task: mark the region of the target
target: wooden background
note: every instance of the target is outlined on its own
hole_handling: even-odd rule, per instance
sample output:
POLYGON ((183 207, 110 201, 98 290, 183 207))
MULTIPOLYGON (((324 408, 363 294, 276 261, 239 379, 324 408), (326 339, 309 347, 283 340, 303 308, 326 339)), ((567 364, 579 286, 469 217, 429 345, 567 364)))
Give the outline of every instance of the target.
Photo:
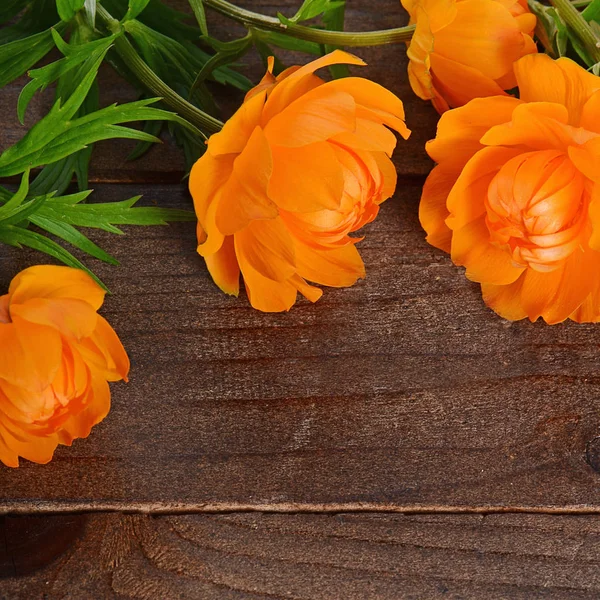
MULTIPOLYGON (((405 51, 402 45, 356 51, 370 63, 360 74, 379 81, 404 98, 412 138, 399 144, 394 159, 400 175, 396 196, 387 202, 359 247, 367 267, 367 279, 348 289, 328 289, 316 306, 302 300, 287 314, 262 314, 251 309, 245 297, 228 298, 215 287, 195 251, 194 224, 128 230, 122 238, 94 232, 91 237, 117 257, 123 266, 91 265, 113 291, 102 310, 122 338, 132 360, 131 383, 114 385, 112 413, 87 439, 58 450, 53 462, 43 467, 23 461, 18 471, 0 467, 0 593, 0 599, 59 598, 214 599, 581 598, 600 598, 600 391, 598 326, 503 321, 483 306, 479 290, 443 253, 427 245, 417 219, 419 192, 431 165, 422 147, 434 134, 437 116, 431 107, 413 96, 407 83, 405 51)), ((92 180, 97 200, 117 200, 143 193, 148 202, 183 208, 190 207, 179 150, 169 144, 154 148, 144 160, 126 163, 129 143, 101 143, 94 155, 92 180)), ((406 22, 397 0, 348 0, 348 29, 365 30, 393 27, 406 22)), ((16 101, 23 79, 0 94, 3 118, 0 147, 6 148, 25 133, 16 120, 16 101)), ((38 254, 1 249, 0 291, 20 269, 44 260, 38 254)), ((106 102, 133 99, 127 89, 108 68, 101 74, 106 102)), ((293 12, 296 1, 256 1, 238 3, 269 14, 293 12)), ((262 69, 256 56, 250 56, 246 73, 257 80, 262 69)), ((31 120, 47 109, 49 95, 32 104, 31 120)), ((212 17, 212 31, 229 37, 224 20, 212 17)), ((241 97, 223 98, 224 117, 234 109, 241 97)))

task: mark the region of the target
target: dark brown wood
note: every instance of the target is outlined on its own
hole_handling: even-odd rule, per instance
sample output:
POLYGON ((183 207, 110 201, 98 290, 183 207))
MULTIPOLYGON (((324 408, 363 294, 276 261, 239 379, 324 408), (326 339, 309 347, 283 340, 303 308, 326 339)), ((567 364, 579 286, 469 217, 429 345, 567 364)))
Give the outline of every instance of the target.
MULTIPOLYGON (((356 74, 376 81, 389 88, 401 97, 405 104, 407 123, 414 133, 408 142, 400 141, 396 155, 396 162, 400 173, 408 175, 426 175, 432 165, 424 150, 424 143, 434 135, 437 114, 430 105, 415 97, 409 86, 406 72, 407 62, 404 44, 375 48, 360 48, 351 50, 368 62, 368 67, 354 70, 356 74)), ((182 153, 166 135, 165 143, 154 148, 142 159, 132 162, 125 160, 136 144, 130 141, 102 142, 96 145, 91 166, 90 179, 93 183, 101 182, 176 183, 181 180, 185 169, 182 153)), ((0 95, 0 110, 2 114, 2 133, 0 137, 0 151, 11 145, 21 138, 29 127, 47 112, 53 100, 51 91, 36 95, 28 110, 25 128, 19 124, 16 113, 18 95, 28 79, 23 77, 3 89, 0 95)), ((396 27, 405 24, 407 17, 398 0, 370 0, 361 2, 349 2, 347 10, 347 29, 363 31, 396 27)), ((137 99, 134 89, 109 67, 102 67, 99 78, 103 105, 137 99)), ((262 2, 243 0, 237 4, 271 15, 280 12, 291 15, 297 10, 301 0, 289 0, 262 2)), ((222 117, 227 119, 243 100, 243 94, 230 88, 214 87, 222 109, 222 117)), ((209 12, 212 35, 225 40, 240 35, 242 30, 230 21, 209 12)), ((256 52, 251 52, 242 61, 245 65, 243 72, 252 80, 258 82, 264 73, 262 62, 256 52)), ((309 61, 310 56, 277 51, 290 64, 309 61)), ((186 1, 170 2, 181 10, 190 5, 186 1)))
MULTIPOLYGON (((88 439, 58 450, 54 462, 42 467, 24 461, 18 471, 0 467, 0 588, 0 600, 41 598, 216 599, 293 598, 297 600, 439 598, 579 599, 600 597, 600 388, 597 325, 505 323, 484 307, 478 290, 446 256, 426 244, 416 216, 420 188, 430 165, 422 146, 435 131, 435 111, 412 95, 406 81, 404 48, 393 46, 357 51, 371 66, 358 72, 382 83, 404 98, 412 139, 399 145, 394 159, 400 175, 397 197, 388 202, 360 245, 368 279, 347 290, 329 290, 315 307, 302 299, 289 314, 265 315, 251 309, 245 297, 227 298, 213 285, 195 251, 194 225, 180 224, 162 228, 129 229, 123 238, 93 232, 90 236, 123 262, 119 268, 89 262, 114 292, 102 311, 119 333, 132 358, 131 383, 113 385, 113 411, 88 439), (77 511, 104 509, 151 513, 219 512, 223 514, 73 514, 77 511), (561 514, 486 514, 491 510, 561 514), (224 514, 241 509, 268 512, 224 514), (456 510, 483 514, 440 514, 456 510), (296 510, 320 514, 278 514, 296 510), (397 511, 429 512, 407 516, 397 511)), ((143 193, 147 202, 189 209, 180 152, 168 140, 140 161, 125 163, 131 143, 99 143, 90 174, 98 200, 117 200, 143 193)), ((348 5, 348 28, 363 30, 401 25, 405 18, 396 0, 376 0, 348 5)), ((21 80, 0 94, 3 123, 0 148, 13 144, 24 132, 14 116, 21 80)), ((45 260, 34 252, 10 250, 0 247, 0 295, 18 270, 45 260)), ((134 96, 108 68, 101 75, 105 103, 132 100, 134 96)), ((238 2, 270 14, 292 12, 299 0, 238 2)), ((31 103, 29 124, 47 111, 48 95, 31 103)), ((224 39, 234 36, 222 19, 211 16, 211 31, 224 39)), ((242 96, 233 94, 221 97, 224 116, 234 111, 242 96)), ((258 80, 262 69, 256 56, 248 57, 246 74, 258 80)))
MULTIPOLYGON (((600 597, 600 571, 597 564, 600 547, 600 517, 557 517, 545 515, 516 515, 410 516, 383 514, 291 515, 245 514, 159 517, 136 515, 100 514, 45 518, 57 539, 68 542, 68 550, 35 572, 23 572, 22 555, 14 551, 15 537, 9 536, 9 566, 19 577, 0 580, 0 598, 7 600, 29 600, 33 598, 74 598, 156 600, 292 599, 297 600, 385 600, 454 598, 459 599, 564 600, 594 599, 600 597), (74 522, 80 530, 77 540, 72 540, 74 522)), ((32 518, 7 518, 4 528, 17 532, 31 528, 32 518)), ((49 560, 41 544, 31 544, 32 555, 49 560)))
MULTIPOLYGON (((115 384, 113 410, 90 438, 58 450, 53 462, 43 467, 24 462, 20 470, 0 469, 0 511, 62 511, 106 508, 150 511, 223 510, 251 507, 272 510, 461 510, 514 509, 586 511, 600 510, 597 440, 600 430, 600 380, 598 376, 598 326, 569 324, 555 325, 504 322, 484 306, 477 285, 468 282, 447 256, 426 244, 416 216, 421 181, 403 181, 359 246, 367 266, 367 279, 348 289, 328 289, 316 306, 302 300, 288 314, 264 314, 251 309, 245 297, 226 297, 214 286, 195 251, 194 224, 128 230, 125 238, 103 234, 92 237, 122 261, 121 267, 93 265, 115 295, 107 298, 104 312, 121 336, 132 358, 131 384, 115 384)), ((183 186, 99 186, 95 197, 102 200, 121 199, 143 191, 149 202, 185 208, 190 202, 183 186)), ((40 260, 39 254, 10 250, 0 261, 0 286, 3 290, 17 270, 40 260)))

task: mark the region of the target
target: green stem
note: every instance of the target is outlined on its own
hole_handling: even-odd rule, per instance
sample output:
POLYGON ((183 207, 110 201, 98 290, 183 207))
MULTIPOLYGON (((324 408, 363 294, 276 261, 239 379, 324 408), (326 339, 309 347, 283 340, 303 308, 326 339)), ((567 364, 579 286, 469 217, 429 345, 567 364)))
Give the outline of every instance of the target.
POLYGON ((571 0, 571 3, 574 7, 579 8, 584 8, 591 4, 592 0, 571 0))
POLYGON ((576 33, 592 60, 596 63, 600 62, 600 49, 598 45, 599 40, 589 26, 587 22, 582 16, 574 5, 568 0, 550 0, 550 2, 559 13, 566 24, 576 33))
POLYGON ((205 4, 220 13, 247 26, 252 26, 286 34, 299 39, 327 45, 354 47, 375 46, 409 41, 412 37, 415 27, 414 25, 398 28, 385 30, 364 32, 342 32, 317 29, 294 24, 283 24, 279 19, 270 17, 241 8, 225 0, 204 0, 205 4))
MULTIPOLYGON (((124 34, 115 39, 114 47, 121 58, 144 86, 180 115, 205 133, 214 133, 221 130, 223 126, 222 122, 204 112, 186 100, 178 94, 159 77, 146 63, 140 56, 124 34)), ((97 15, 105 24, 110 31, 114 33, 121 31, 121 24, 108 13, 105 8, 97 4, 97 15)))

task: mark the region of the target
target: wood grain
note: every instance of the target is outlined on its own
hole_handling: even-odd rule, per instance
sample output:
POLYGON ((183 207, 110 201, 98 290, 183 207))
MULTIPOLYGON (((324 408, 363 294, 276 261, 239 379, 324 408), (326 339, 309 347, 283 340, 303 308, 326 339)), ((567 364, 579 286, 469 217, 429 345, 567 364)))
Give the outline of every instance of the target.
MULTIPOLYGON (((406 72, 407 62, 404 44, 375 48, 362 48, 353 50, 368 62, 368 67, 353 70, 356 74, 372 79, 384 85, 400 96, 405 104, 408 126, 413 132, 409 141, 400 143, 397 154, 397 165, 400 173, 410 175, 426 175, 433 165, 424 151, 424 143, 434 135, 437 115, 430 105, 414 96, 409 86, 406 72)), ((184 174, 184 163, 182 154, 168 136, 164 136, 165 143, 155 147, 141 160, 127 162, 127 157, 136 144, 132 141, 100 142, 95 146, 89 179, 92 183, 103 182, 178 183, 184 174)), ((23 77, 1 90, 0 97, 3 130, 0 139, 0 152, 21 138, 29 127, 47 113, 53 100, 52 92, 48 91, 43 95, 37 94, 29 106, 25 127, 19 124, 16 113, 17 99, 28 78, 23 77)), ((360 2, 349 2, 347 12, 347 29, 363 31, 396 27, 405 24, 407 17, 398 0, 364 0, 360 2)), ((137 100, 135 90, 120 78, 109 66, 101 68, 99 77, 102 105, 137 100)), ((262 2, 255 0, 239 0, 238 5, 272 15, 281 13, 292 15, 300 4, 299 0, 287 0, 262 2)), ((213 86, 222 110, 222 118, 228 118, 243 100, 243 94, 232 89, 213 86)), ((231 39, 243 31, 235 24, 209 11, 211 35, 224 40, 231 39)), ((254 50, 244 58, 242 72, 254 81, 259 81, 264 72, 262 61, 254 50)), ((278 51, 278 55, 290 64, 294 61, 307 62, 311 57, 278 51)), ((170 1, 171 5, 183 10, 190 5, 184 1, 170 1)))
POLYGON ((600 596, 600 572, 597 565, 600 548, 600 517, 558 517, 539 515, 485 515, 410 516, 385 514, 289 515, 244 514, 155 517, 138 515, 100 514, 65 517, 7 518, 0 529, 8 533, 8 552, 0 556, 0 567, 19 576, 0 580, 0 597, 6 600, 28 600, 35 598, 170 600, 230 600, 289 599, 297 600, 458 599, 565 600, 594 599, 600 596), (27 545, 31 556, 46 564, 33 573, 14 535, 40 525, 70 546, 62 554, 52 555, 34 538, 27 545))
MULTIPOLYGON (((250 308, 243 294, 239 299, 224 296, 211 282, 195 248, 193 223, 159 228, 128 229, 126 237, 92 236, 123 262, 119 269, 97 264, 97 271, 115 294, 107 299, 104 312, 121 336, 133 362, 131 383, 113 385, 113 411, 89 439, 59 449, 53 462, 43 467, 24 462, 19 470, 0 469, 0 512, 61 511, 104 508, 148 511, 281 510, 505 510, 600 511, 598 448, 600 429, 600 389, 597 326, 568 323, 552 327, 540 324, 504 322, 483 305, 477 285, 468 282, 447 256, 426 244, 416 216, 421 181, 403 181, 359 246, 367 267, 367 279, 349 289, 328 289, 316 306, 302 300, 288 314, 262 314, 250 308)), ((117 200, 145 191, 147 201, 167 206, 190 206, 182 186, 98 186, 97 199, 117 200)), ((0 288, 5 289, 11 277, 21 268, 40 260, 34 253, 10 251, 0 259, 0 288)))
MULTIPOLYGON (((395 90, 405 101, 412 140, 400 144, 394 160, 400 175, 397 196, 386 204, 359 247, 367 265, 368 279, 347 290, 328 290, 316 306, 303 300, 288 314, 265 315, 251 310, 245 297, 227 298, 213 285, 196 251, 193 224, 128 230, 123 238, 93 232, 90 236, 123 262, 120 268, 92 265, 113 291, 103 311, 119 333, 132 358, 132 383, 113 386, 113 411, 88 439, 58 450, 54 462, 44 467, 24 462, 19 470, 0 469, 0 548, 0 600, 54 599, 263 599, 328 600, 430 598, 590 599, 600 597, 600 388, 597 325, 506 323, 484 308, 478 288, 440 252, 426 245, 416 216, 422 178, 431 167, 422 147, 435 130, 436 113, 412 95, 406 82, 404 49, 391 46, 359 51, 371 66, 359 72, 395 90), (74 513, 86 510, 181 514, 74 513), (487 514, 492 510, 562 514, 487 514), (483 514, 441 514, 456 511, 483 514)), ((190 208, 179 151, 167 140, 140 161, 126 163, 129 143, 101 143, 95 152, 91 178, 99 200, 119 200, 144 192, 147 203, 190 208)), ((398 26, 405 18, 396 0, 349 2, 347 28, 362 30, 398 26)), ((0 149, 12 144, 24 134, 14 115, 22 80, 2 91, 3 128, 0 149)), ((18 270, 43 261, 37 253, 0 249, 0 295, 18 270)), ((101 74, 105 103, 135 98, 107 68, 101 74)), ((298 0, 238 2, 269 14, 292 12, 298 0)), ((47 111, 47 96, 32 102, 29 124, 47 111)), ((224 39, 235 35, 213 14, 210 31, 224 39)), ((220 98, 224 116, 232 113, 241 98, 234 93, 220 98)), ((245 73, 257 80, 262 69, 256 56, 248 57, 245 73)))

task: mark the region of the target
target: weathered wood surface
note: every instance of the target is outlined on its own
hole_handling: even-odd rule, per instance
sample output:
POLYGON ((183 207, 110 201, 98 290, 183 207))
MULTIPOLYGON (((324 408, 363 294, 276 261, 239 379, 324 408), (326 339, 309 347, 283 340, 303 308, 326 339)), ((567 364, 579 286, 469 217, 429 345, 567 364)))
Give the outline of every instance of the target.
POLYGON ((8 546, 3 552, 0 534, 0 574, 15 574, 20 577, 0 581, 0 597, 4 600, 26 600, 46 598, 149 600, 179 598, 189 600, 269 599, 320 600, 434 599, 589 600, 600 597, 600 572, 597 561, 600 550, 600 518, 517 515, 408 516, 384 514, 292 515, 252 514, 155 517, 139 515, 98 514, 38 518, 7 518, 0 528, 7 534, 8 546), (26 536, 34 530, 38 537, 26 536))
MULTIPOLYGON (((97 271, 115 294, 107 299, 104 312, 121 336, 133 362, 131 383, 113 385, 113 411, 88 439, 58 450, 52 464, 0 470, 0 511, 45 511, 112 508, 150 511, 243 509, 294 510, 485 510, 489 509, 600 510, 600 380, 598 376, 598 329, 595 325, 507 323, 484 307, 477 285, 468 282, 446 256, 426 244, 416 216, 420 182, 403 182, 359 246, 367 266, 367 279, 348 289, 328 289, 316 306, 302 300, 287 314, 262 314, 250 308, 245 297, 227 298, 212 283, 195 249, 194 224, 128 230, 127 237, 92 236, 123 262, 119 268, 97 264, 97 271)), ((98 186, 97 199, 120 199, 139 192, 165 206, 188 206, 186 191, 178 186, 98 186)), ((4 289, 14 272, 40 259, 32 253, 11 251, 0 260, 0 286, 4 289)))
MULTIPOLYGON (((600 597, 600 391, 598 326, 506 323, 484 308, 478 290, 446 256, 426 244, 416 216, 422 176, 431 168, 422 144, 435 133, 435 112, 413 96, 406 82, 404 49, 393 46, 357 51, 371 66, 359 72, 382 83, 404 98, 412 139, 399 145, 395 160, 400 176, 397 196, 388 202, 360 245, 367 267, 368 279, 347 290, 328 290, 316 306, 302 300, 289 314, 267 315, 251 310, 245 298, 227 298, 212 284, 196 251, 193 224, 129 230, 124 238, 95 233, 91 236, 123 262, 121 268, 92 264, 114 293, 103 310, 120 334, 132 358, 132 383, 113 386, 113 411, 88 439, 58 450, 54 462, 43 467, 24 462, 19 470, 0 469, 0 522, 0 600, 49 598, 214 599, 292 598, 299 600, 442 598, 578 599, 600 597), (72 511, 103 509, 157 513, 221 512, 249 509, 264 513, 170 515, 76 514, 72 511), (443 515, 439 512, 545 511, 562 514, 443 515), (408 516, 390 513, 338 514, 347 511, 422 511, 433 514, 408 516), (294 510, 333 514, 274 514, 294 510)), ((163 206, 189 207, 179 150, 168 144, 153 149, 141 162, 125 163, 130 142, 99 144, 91 173, 98 200, 122 199, 140 193, 163 206)), ((359 30, 396 26, 405 19, 396 0, 348 2, 348 27, 359 30)), ((0 94, 3 122, 0 149, 14 143, 24 132, 14 117, 20 82, 0 94)), ((36 253, 1 250, 0 294, 20 269, 43 260, 36 253)), ((102 74, 105 103, 135 99, 108 68, 102 74)), ((239 3, 268 13, 293 12, 296 0, 239 3)), ((222 97, 223 115, 231 114, 241 97, 222 97)), ((247 73, 256 80, 262 72, 257 57, 249 58, 247 73)), ((45 111, 43 98, 32 103, 30 120, 45 111)), ((221 20, 215 18, 213 28, 227 37, 221 20)))

